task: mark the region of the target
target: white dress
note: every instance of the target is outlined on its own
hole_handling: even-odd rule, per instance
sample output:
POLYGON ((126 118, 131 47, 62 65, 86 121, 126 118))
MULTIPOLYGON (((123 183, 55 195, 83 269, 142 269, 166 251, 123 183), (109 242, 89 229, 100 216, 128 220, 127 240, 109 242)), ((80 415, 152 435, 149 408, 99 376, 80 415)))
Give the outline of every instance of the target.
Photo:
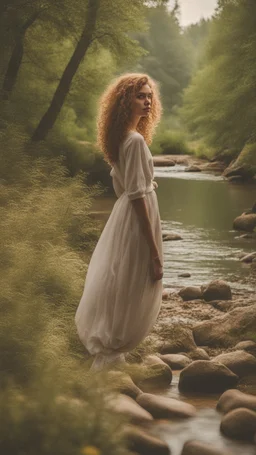
POLYGON ((151 276, 149 248, 131 200, 141 197, 145 198, 153 233, 158 249, 160 258, 163 262, 161 225, 157 198, 152 181, 154 176, 153 159, 142 135, 131 130, 119 149, 119 161, 115 163, 110 173, 113 179, 113 187, 118 198, 99 239, 90 261, 85 282, 84 291, 76 313, 75 319, 79 337, 89 353, 96 356, 96 361, 101 367, 115 359, 122 353, 128 352, 134 348, 147 336, 156 320, 159 312, 162 298, 162 280, 154 281, 151 276))

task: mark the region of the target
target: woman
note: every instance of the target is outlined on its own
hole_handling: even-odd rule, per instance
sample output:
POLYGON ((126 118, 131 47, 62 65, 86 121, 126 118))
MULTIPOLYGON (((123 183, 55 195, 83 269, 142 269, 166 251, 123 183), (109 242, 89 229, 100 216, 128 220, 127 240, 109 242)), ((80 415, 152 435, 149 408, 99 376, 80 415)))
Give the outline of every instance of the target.
POLYGON ((162 295, 162 266, 163 260, 161 227, 157 197, 154 189, 157 185, 153 180, 153 159, 146 143, 150 143, 154 129, 160 119, 161 106, 156 85, 147 75, 135 74, 126 74, 117 79, 106 91, 101 99, 98 123, 98 143, 107 161, 112 167, 110 174, 113 179, 113 187, 118 198, 93 253, 87 273, 83 295, 77 310, 75 319, 79 336, 89 353, 95 356, 92 369, 100 369, 110 363, 124 360, 124 353, 133 349, 145 338, 151 329, 159 313, 162 295))

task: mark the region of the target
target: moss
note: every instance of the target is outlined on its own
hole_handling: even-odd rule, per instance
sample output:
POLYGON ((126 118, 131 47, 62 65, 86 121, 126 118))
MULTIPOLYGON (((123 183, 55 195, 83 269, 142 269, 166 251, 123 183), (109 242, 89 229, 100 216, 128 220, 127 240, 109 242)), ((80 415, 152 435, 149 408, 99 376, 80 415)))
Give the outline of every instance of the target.
POLYGON ((246 144, 241 152, 238 157, 235 163, 235 166, 243 166, 247 171, 249 175, 249 176, 253 177, 256 173, 256 143, 252 143, 254 144, 246 144))

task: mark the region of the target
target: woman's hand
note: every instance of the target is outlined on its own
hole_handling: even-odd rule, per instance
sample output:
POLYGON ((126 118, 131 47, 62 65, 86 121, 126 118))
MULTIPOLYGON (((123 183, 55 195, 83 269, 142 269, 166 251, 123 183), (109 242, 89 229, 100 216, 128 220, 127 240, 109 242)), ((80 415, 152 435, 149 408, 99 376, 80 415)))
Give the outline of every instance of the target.
POLYGON ((158 188, 158 185, 156 181, 152 180, 152 181, 154 188, 154 189, 158 188))
POLYGON ((156 258, 151 258, 151 274, 153 281, 161 280, 163 276, 163 268, 159 257, 154 257, 156 258))

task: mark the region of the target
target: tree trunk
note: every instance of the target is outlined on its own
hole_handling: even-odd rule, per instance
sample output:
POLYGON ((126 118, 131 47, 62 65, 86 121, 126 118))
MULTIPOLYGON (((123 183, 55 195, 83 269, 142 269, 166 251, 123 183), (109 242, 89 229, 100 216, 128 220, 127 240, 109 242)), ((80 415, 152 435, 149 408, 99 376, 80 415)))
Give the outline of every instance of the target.
POLYGON ((13 51, 8 64, 7 70, 5 75, 2 89, 3 91, 3 99, 8 99, 13 89, 17 79, 19 70, 21 65, 24 51, 24 37, 27 30, 35 21, 38 16, 41 13, 37 11, 25 22, 21 29, 16 37, 15 44, 13 51))
POLYGON ((72 56, 65 69, 55 92, 50 105, 48 109, 42 118, 32 137, 33 142, 34 141, 44 140, 49 131, 53 126, 60 112, 70 88, 73 78, 92 41, 94 32, 96 27, 96 23, 97 15, 100 4, 100 0, 88 0, 88 10, 86 22, 84 29, 72 56))

